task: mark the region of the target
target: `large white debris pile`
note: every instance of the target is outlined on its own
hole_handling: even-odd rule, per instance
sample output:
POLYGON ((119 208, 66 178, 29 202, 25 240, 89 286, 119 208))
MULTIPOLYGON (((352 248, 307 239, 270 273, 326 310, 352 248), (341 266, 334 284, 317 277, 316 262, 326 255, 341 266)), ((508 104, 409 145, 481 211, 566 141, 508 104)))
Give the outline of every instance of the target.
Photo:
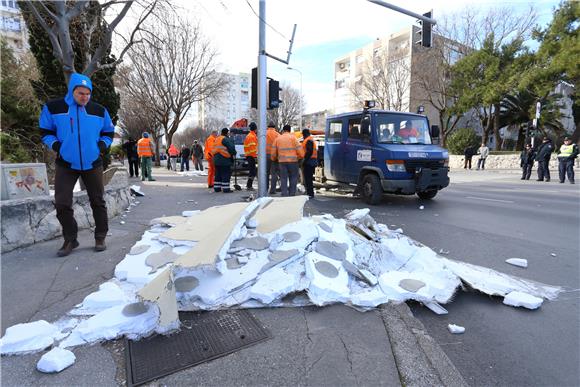
POLYGON ((451 301, 456 291, 462 284, 490 295, 506 297, 505 304, 535 309, 546 299, 555 299, 561 288, 541 284, 507 275, 490 269, 440 257, 433 250, 374 220, 366 209, 352 211, 342 220, 329 215, 303 217, 304 196, 288 198, 262 198, 249 203, 237 203, 209 208, 203 211, 185 211, 183 215, 154 219, 150 228, 116 267, 115 278, 104 284, 68 314, 72 317, 53 324, 44 321, 18 325, 9 329, 1 341, 2 355, 27 353, 57 346, 64 349, 83 344, 125 336, 132 338, 144 337, 154 332, 167 333, 179 328, 178 311, 314 305, 341 303, 363 310, 389 302, 419 301, 438 313, 447 312, 440 305, 451 301))

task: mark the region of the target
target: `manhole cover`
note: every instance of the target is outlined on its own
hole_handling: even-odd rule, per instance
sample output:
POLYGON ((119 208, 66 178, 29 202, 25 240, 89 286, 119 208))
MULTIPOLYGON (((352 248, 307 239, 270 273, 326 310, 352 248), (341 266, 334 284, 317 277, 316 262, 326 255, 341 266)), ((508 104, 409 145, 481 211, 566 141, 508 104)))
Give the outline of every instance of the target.
POLYGON ((126 356, 127 382, 128 386, 135 386, 170 374, 229 354, 258 343, 270 338, 270 334, 247 310, 229 310, 231 311, 197 312, 179 312, 182 325, 181 331, 171 336, 164 336, 158 335, 137 341, 126 340, 126 356))

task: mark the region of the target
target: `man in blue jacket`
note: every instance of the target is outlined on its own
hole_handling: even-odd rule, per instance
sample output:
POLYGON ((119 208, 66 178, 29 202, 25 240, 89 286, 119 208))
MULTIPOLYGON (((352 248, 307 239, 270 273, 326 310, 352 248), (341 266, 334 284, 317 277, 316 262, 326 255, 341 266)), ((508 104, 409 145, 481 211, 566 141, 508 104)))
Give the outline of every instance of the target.
POLYGON ((67 256, 79 245, 77 238, 78 229, 72 206, 73 189, 79 177, 84 181, 89 198, 95 223, 95 251, 102 251, 106 249, 105 239, 108 231, 108 221, 106 204, 104 199, 103 172, 102 156, 111 145, 114 133, 114 127, 108 112, 104 107, 90 100, 92 89, 91 80, 85 75, 74 73, 70 78, 67 95, 62 99, 49 101, 44 106, 40 115, 39 124, 43 143, 56 153, 55 194, 55 205, 57 217, 63 229, 64 244, 57 253, 58 256, 67 256))

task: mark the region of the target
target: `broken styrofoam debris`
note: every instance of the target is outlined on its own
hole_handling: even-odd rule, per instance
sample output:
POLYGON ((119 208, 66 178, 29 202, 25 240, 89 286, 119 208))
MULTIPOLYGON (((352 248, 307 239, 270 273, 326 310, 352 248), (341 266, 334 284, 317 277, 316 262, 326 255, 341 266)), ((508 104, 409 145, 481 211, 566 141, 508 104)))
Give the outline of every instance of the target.
POLYGON ((554 253, 549 254, 553 257, 554 257, 558 256, 554 253))
POLYGON ((3 355, 12 355, 32 353, 42 350, 54 344, 54 336, 58 334, 59 330, 55 325, 51 324, 44 320, 34 321, 34 322, 19 324, 13 326, 6 329, 6 333, 0 340, 0 353, 3 355))
POLYGON ((529 294, 517 291, 512 291, 504 297, 503 303, 510 306, 519 307, 524 307, 528 309, 536 309, 540 307, 543 303, 543 299, 538 297, 533 296, 529 294))
POLYGON ((122 289, 116 284, 112 282, 107 282, 99 285, 99 290, 86 296, 82 303, 76 308, 68 313, 72 315, 93 315, 111 307, 122 304, 126 304, 129 300, 129 299, 122 289))
POLYGON ((191 217, 200 213, 200 211, 198 210, 191 210, 187 211, 182 211, 182 216, 185 217, 191 217))
POLYGON ((524 268, 527 268, 528 264, 528 262, 526 259, 516 258, 510 258, 506 260, 506 263, 508 263, 512 265, 524 268))
POLYGON ((422 204, 419 208, 421 210, 423 210, 425 208, 422 204))
POLYGON ((76 359, 75 355, 70 351, 59 347, 55 347, 41 357, 37 364, 37 370, 44 373, 57 373, 67 368, 75 363, 76 359))
POLYGON ((120 222, 121 225, 124 225, 126 222, 122 220, 120 222))
POLYGON ((130 192, 135 196, 145 196, 145 194, 141 191, 141 187, 137 185, 131 185, 130 188, 130 192))
POLYGON ((461 334, 465 332, 465 328, 461 326, 453 324, 448 324, 448 329, 450 333, 455 334, 461 334))
POLYGON ((434 302, 428 302, 424 304, 425 306, 433 312, 439 315, 444 315, 448 314, 448 311, 436 302, 432 301, 434 302))
POLYGON ((349 299, 348 278, 348 273, 342 266, 340 262, 315 252, 311 252, 305 256, 305 265, 306 275, 310 282, 307 291, 309 297, 315 305, 321 306, 332 303, 341 302, 345 302, 349 299))

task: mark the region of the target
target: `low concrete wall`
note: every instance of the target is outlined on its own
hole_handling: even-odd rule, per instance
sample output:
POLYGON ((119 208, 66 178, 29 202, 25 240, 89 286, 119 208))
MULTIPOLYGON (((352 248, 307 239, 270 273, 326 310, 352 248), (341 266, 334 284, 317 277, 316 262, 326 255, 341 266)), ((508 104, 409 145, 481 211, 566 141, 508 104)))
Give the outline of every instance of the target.
MULTIPOLYGON (((486 160, 485 169, 520 169, 520 154, 508 154, 506 155, 489 155, 486 160)), ((449 164, 450 168, 457 168, 455 169, 463 168, 464 164, 464 156, 456 155, 450 155, 449 164)), ((550 162, 550 170, 558 170, 558 161, 556 155, 552 155, 550 162)), ((476 169, 479 156, 475 155, 472 159, 472 169, 476 169)), ((580 166, 580 158, 577 158, 575 164, 576 169, 580 166)), ((536 162, 534 166, 538 166, 536 162)))
MULTIPOLYGON (((22 199, 7 200, 0 202, 1 224, 1 251, 5 252, 41 241, 52 239, 61 235, 62 231, 57 218, 52 196, 40 196, 22 199)), ((128 173, 123 169, 118 169, 105 187, 105 198, 109 219, 123 212, 129 206, 131 199, 128 177, 128 173)), ((73 193, 73 208, 79 229, 94 227, 92 212, 86 190, 73 193)))

